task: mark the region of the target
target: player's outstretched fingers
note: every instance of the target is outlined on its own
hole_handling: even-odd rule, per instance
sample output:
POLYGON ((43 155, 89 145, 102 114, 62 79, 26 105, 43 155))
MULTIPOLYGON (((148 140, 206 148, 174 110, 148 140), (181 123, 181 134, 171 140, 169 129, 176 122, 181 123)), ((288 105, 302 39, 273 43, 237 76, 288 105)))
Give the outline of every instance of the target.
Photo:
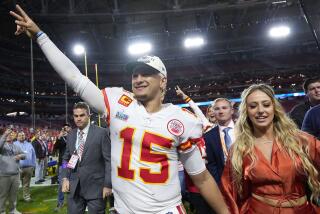
POLYGON ((16 18, 15 23, 16 23, 18 27, 16 33, 15 31, 15 35, 19 35, 23 32, 30 38, 34 38, 34 37, 37 33, 41 31, 41 30, 37 24, 30 18, 29 17, 25 11, 18 5, 16 5, 16 12, 10 11, 10 14, 14 17, 16 18))
POLYGON ((15 11, 10 11, 9 14, 17 19, 17 20, 22 21, 24 20, 23 17, 14 12, 15 11))
POLYGON ((28 28, 26 27, 30 27, 29 24, 23 21, 15 20, 15 23, 19 26, 28 28))
POLYGON ((16 7, 17 10, 24 19, 28 19, 29 18, 25 11, 17 4, 16 7))

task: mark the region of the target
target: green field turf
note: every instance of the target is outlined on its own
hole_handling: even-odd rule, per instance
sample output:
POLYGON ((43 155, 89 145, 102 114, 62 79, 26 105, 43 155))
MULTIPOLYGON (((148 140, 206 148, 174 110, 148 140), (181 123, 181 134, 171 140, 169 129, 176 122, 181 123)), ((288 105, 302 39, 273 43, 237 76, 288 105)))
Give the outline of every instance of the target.
POLYGON ((18 199, 17 209, 24 214, 42 214, 63 213, 67 213, 66 208, 66 204, 60 212, 54 212, 54 208, 56 207, 57 203, 57 187, 55 184, 54 186, 42 187, 31 187, 31 192, 32 202, 24 202, 22 198, 22 192, 20 188, 18 199))
MULTIPOLYGON (((57 187, 55 184, 54 186, 40 187, 31 187, 31 192, 32 202, 24 202, 22 198, 22 192, 20 188, 19 192, 17 208, 17 209, 24 214, 52 214, 67 213, 66 204, 65 205, 60 211, 61 212, 54 212, 54 208, 56 207, 57 201, 57 187)), ((186 202, 185 206, 187 210, 187 213, 192 214, 192 212, 190 212, 188 208, 189 208, 188 204, 186 202)), ((105 213, 108 214, 108 212, 105 213)), ((66 197, 65 200, 66 202, 66 197)))

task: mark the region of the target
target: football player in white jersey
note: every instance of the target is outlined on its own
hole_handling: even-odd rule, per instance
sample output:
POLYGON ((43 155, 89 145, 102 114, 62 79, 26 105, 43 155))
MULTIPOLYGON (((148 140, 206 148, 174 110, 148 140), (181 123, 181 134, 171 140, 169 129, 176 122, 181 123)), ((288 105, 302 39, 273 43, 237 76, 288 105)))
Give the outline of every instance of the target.
POLYGON ((230 213, 214 180, 206 169, 198 149, 194 144, 202 137, 202 126, 200 120, 191 114, 171 104, 162 104, 167 82, 167 71, 161 60, 154 56, 147 56, 139 58, 136 62, 127 64, 127 70, 132 72, 132 93, 119 88, 106 88, 101 91, 86 77, 82 75, 75 65, 63 54, 17 4, 17 13, 10 10, 10 14, 16 18, 17 30, 15 34, 25 33, 31 38, 35 39, 53 67, 62 78, 92 107, 105 116, 109 125, 111 138, 112 182, 115 199, 115 208, 119 214, 143 214, 147 213, 164 214, 170 213, 175 214, 186 213, 181 201, 180 188, 178 177, 178 160, 179 158, 202 195, 217 213, 230 213))

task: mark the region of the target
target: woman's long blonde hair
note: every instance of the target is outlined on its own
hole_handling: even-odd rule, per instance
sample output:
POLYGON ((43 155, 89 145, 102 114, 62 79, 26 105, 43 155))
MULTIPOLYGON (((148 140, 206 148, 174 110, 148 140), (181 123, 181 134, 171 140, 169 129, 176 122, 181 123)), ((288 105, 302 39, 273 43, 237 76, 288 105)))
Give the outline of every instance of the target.
POLYGON ((313 165, 309 158, 308 151, 308 147, 302 145, 306 145, 298 142, 302 140, 299 136, 301 132, 290 118, 287 117, 280 103, 275 97, 273 89, 269 86, 265 84, 255 84, 244 90, 241 95, 242 101, 239 108, 239 117, 235 127, 236 138, 233 149, 231 153, 232 175, 240 197, 242 196, 243 190, 242 186, 243 180, 243 159, 246 155, 252 160, 250 168, 254 167, 257 160, 254 151, 254 145, 253 126, 247 114, 247 99, 250 94, 258 90, 263 92, 271 98, 274 108, 273 130, 275 138, 277 141, 284 149, 288 154, 296 164, 296 158, 300 156, 303 172, 308 178, 308 184, 312 192, 311 199, 318 198, 320 194, 320 183, 318 179, 318 171, 313 165))

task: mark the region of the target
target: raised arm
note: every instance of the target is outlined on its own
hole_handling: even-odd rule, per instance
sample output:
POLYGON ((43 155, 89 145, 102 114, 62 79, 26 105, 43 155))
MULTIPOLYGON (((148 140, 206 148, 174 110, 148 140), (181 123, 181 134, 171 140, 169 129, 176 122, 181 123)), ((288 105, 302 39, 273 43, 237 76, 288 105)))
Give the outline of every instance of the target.
POLYGON ((25 33, 31 38, 36 40, 48 60, 55 70, 66 83, 85 101, 93 108, 100 113, 104 114, 107 113, 105 108, 103 96, 99 88, 94 85, 88 78, 81 74, 78 68, 62 53, 49 38, 46 34, 41 31, 40 29, 26 13, 18 4, 16 7, 17 13, 10 11, 10 14, 16 19, 15 21, 17 28, 15 35, 20 35, 21 33, 25 33))
POLYGON ((212 126, 213 124, 208 121, 208 120, 199 107, 195 104, 193 100, 182 91, 179 86, 176 86, 175 88, 177 95, 183 99, 186 103, 188 103, 190 107, 198 118, 202 121, 203 125, 204 128, 208 126, 212 126))

